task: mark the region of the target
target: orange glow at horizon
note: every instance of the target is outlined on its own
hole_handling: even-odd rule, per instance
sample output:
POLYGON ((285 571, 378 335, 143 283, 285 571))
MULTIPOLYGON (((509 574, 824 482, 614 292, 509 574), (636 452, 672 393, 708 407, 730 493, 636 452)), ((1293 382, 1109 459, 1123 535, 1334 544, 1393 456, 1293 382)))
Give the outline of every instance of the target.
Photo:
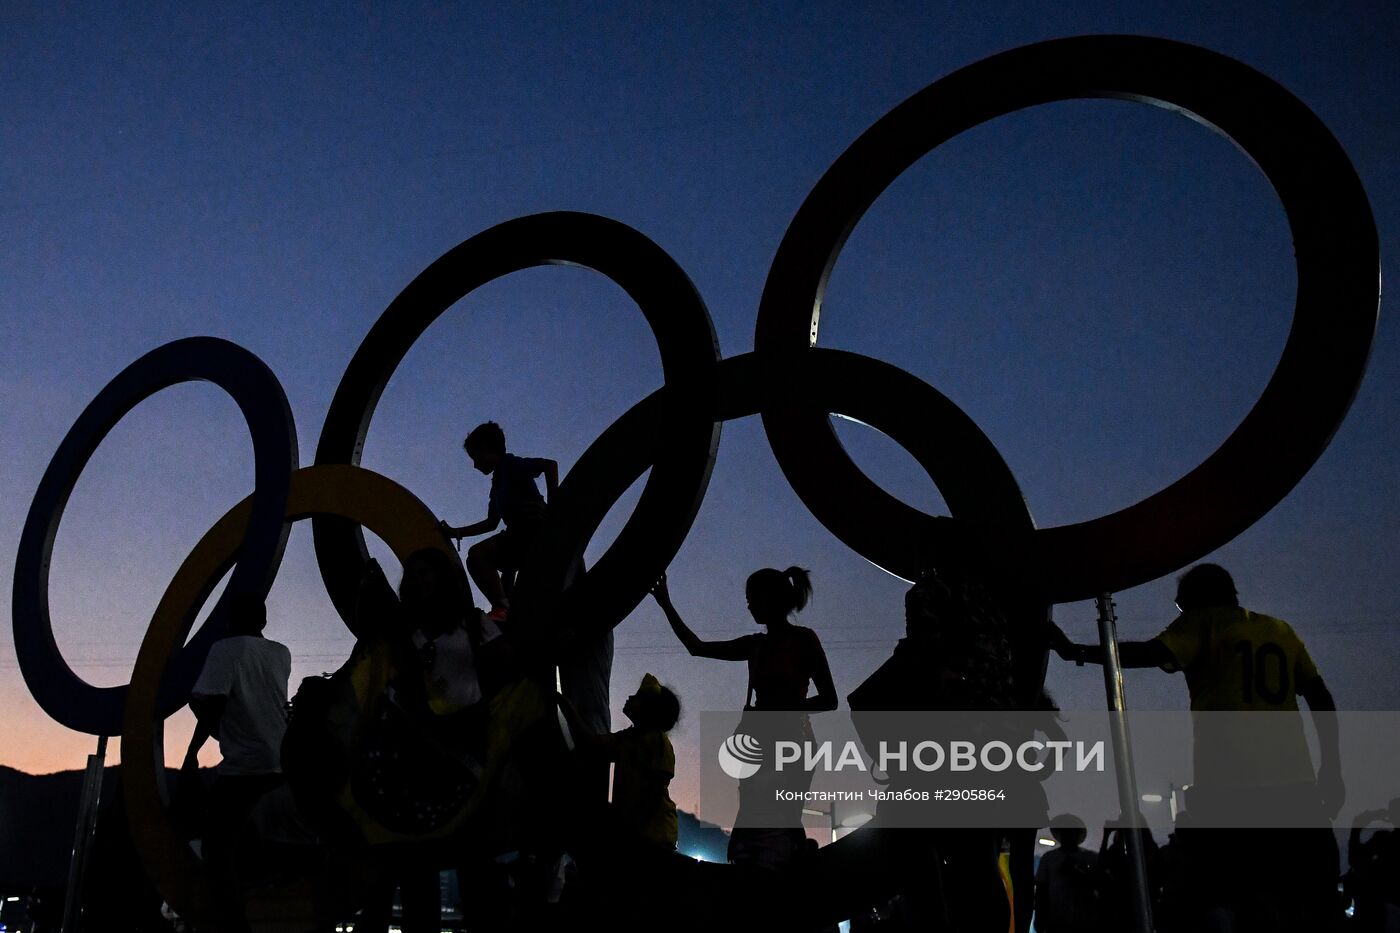
MULTIPOLYGON (((0 720, 0 765, 35 775, 84 769, 88 756, 96 751, 97 737, 71 730, 50 719, 31 697, 21 677, 16 670, 13 677, 0 684, 0 704, 7 712, 0 720)), ((698 756, 694 749, 682 745, 677 748, 677 773, 670 786, 670 793, 679 808, 693 813, 698 809, 698 756)), ((170 768, 179 768, 194 728, 194 716, 186 706, 165 722, 165 763, 170 768)), ((209 740, 199 754, 200 766, 211 767, 220 761, 217 743, 209 740)), ((105 763, 110 766, 120 765, 121 737, 110 737, 105 763)), ((620 710, 614 710, 614 725, 622 719, 620 710)))
MULTIPOLYGON (((43 774, 85 768, 87 757, 96 751, 97 737, 71 730, 50 719, 33 699, 16 671, 14 677, 0 685, 0 703, 7 712, 0 720, 0 764, 31 774, 43 774)), ((167 766, 179 768, 194 728, 194 717, 187 707, 170 717, 165 723, 165 758, 167 766)), ((199 756, 201 765, 212 766, 220 760, 217 743, 211 741, 206 743, 199 756)), ((120 737, 110 737, 106 760, 108 765, 120 765, 120 737)))

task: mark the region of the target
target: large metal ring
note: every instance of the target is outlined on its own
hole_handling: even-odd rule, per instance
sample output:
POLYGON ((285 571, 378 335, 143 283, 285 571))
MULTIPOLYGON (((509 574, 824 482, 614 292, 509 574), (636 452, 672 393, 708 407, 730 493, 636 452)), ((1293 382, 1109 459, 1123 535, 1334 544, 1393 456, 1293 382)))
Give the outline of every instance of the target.
POLYGON ((225 630, 223 605, 233 593, 265 594, 279 566, 288 533, 282 519, 290 473, 298 466, 294 420, 280 382, 262 360, 231 342, 207 336, 176 340, 147 353, 116 376, 83 411, 58 448, 44 474, 29 510, 16 555, 12 605, 16 658, 31 693, 48 715, 69 729, 99 735, 115 735, 119 729, 128 686, 96 687, 85 682, 70 669, 54 640, 48 602, 48 578, 52 548, 64 508, 88 460, 112 428, 140 402, 170 385, 195 380, 210 381, 230 395, 239 406, 253 439, 255 463, 255 493, 245 541, 223 599, 172 663, 158 706, 162 718, 183 706, 211 645, 225 630))
MULTIPOLYGON (((370 420, 383 388, 410 347, 442 312, 479 286, 512 272, 543 264, 571 264, 593 269, 614 281, 637 303, 656 337, 666 384, 686 384, 689 393, 673 395, 670 414, 659 427, 666 439, 634 511, 605 556, 589 575, 597 599, 617 604, 612 592, 626 586, 615 575, 665 542, 683 538, 707 486, 719 437, 719 427, 701 412, 719 352, 711 319, 694 285, 672 258, 644 235, 617 221, 589 214, 562 212, 528 216, 499 224, 456 246, 422 272, 390 305, 373 326, 352 359, 336 391, 317 448, 316 463, 358 463, 370 420)), ((325 585, 341 617, 350 623, 354 589, 368 556, 359 527, 324 515, 313 520, 314 545, 325 585)))
MULTIPOLYGON (((242 548, 263 505, 249 497, 228 511, 198 542, 176 572, 158 604, 137 656, 122 724, 121 762, 128 819, 137 850, 163 898, 179 913, 197 922, 209 916, 209 893, 200 862, 177 835, 165 806, 163 740, 155 699, 162 674, 210 591, 235 559, 242 565, 242 548)), ((381 475, 345 464, 307 467, 290 474, 290 485, 281 521, 290 522, 317 515, 335 515, 370 529, 384 541, 401 561, 421 548, 438 548, 459 562, 439 530, 433 513, 409 491, 381 475)))
MULTIPOLYGON (((1379 294, 1379 251, 1374 223, 1362 186, 1340 145, 1311 110, 1278 84, 1239 62, 1200 48, 1161 39, 1125 36, 1088 36, 1040 43, 993 56, 941 79, 902 103, 858 138, 821 178, 794 218, 773 261, 760 304, 754 347, 765 354, 800 353, 815 343, 825 285, 840 249, 863 213, 896 177, 935 146, 987 120, 1031 105, 1076 98, 1108 97, 1141 101, 1181 112, 1228 137, 1262 168, 1285 208, 1295 244, 1298 285, 1292 329, 1277 369, 1259 400, 1233 434, 1203 463, 1167 488, 1126 509, 1087 522, 1038 530, 1028 540, 1020 558, 1053 602, 1071 601, 1153 580, 1215 550, 1255 522, 1286 495, 1317 459, 1346 413, 1362 376, 1376 326, 1379 294)), ((823 414, 769 414, 763 420, 771 445, 786 476, 818 519, 847 543, 858 538, 860 524, 883 531, 866 537, 858 551, 881 567, 909 579, 916 569, 902 543, 918 535, 919 519, 873 484, 848 457, 823 414), (839 499, 813 492, 822 485, 841 490, 839 499)))
MULTIPOLYGON (((914 555, 944 541, 951 548, 1025 537, 1035 526, 1013 475, 995 447, 965 413, 934 388, 899 368, 851 352, 817 350, 775 359, 754 352, 724 359, 719 365, 708 414, 716 423, 759 413, 818 411, 846 415, 878 429, 906 449, 931 477, 959 522, 930 518, 896 502, 911 514, 915 534, 897 543, 914 555)), ((550 566, 566 567, 579 556, 611 506, 664 451, 668 395, 686 386, 678 385, 657 390, 618 419, 586 450, 565 478, 551 507, 559 536, 550 566)), ((622 559, 607 555, 568 589, 557 614, 580 634, 610 628, 634 609, 675 554, 689 529, 689 524, 666 527, 667 536, 645 552, 622 559), (609 560, 618 560, 615 573, 608 574, 606 593, 595 592, 593 580, 609 560)), ((854 523, 837 537, 860 553, 886 531, 881 525, 854 523)), ((842 490, 821 478, 804 476, 808 495, 840 498, 842 490)))
MULTIPOLYGON (((117 377, 82 414, 47 470, 26 523, 16 561, 14 608, 17 655, 31 691, 51 716, 70 728, 110 735, 121 722, 127 799, 143 858, 169 902, 196 919, 208 915, 202 875, 169 826, 161 804, 159 719, 183 701, 223 620, 218 610, 175 661, 168 692, 162 694, 163 671, 220 575, 237 559, 229 591, 265 592, 282 552, 289 520, 312 515, 318 560, 331 600, 348 623, 366 556, 361 526, 377 532, 401 558, 421 547, 448 548, 431 513, 401 486, 355 467, 379 394, 411 345, 446 308, 487 281, 530 266, 558 262, 584 265, 612 278, 637 302, 657 337, 666 384, 608 428, 567 475, 548 519, 545 554, 523 572, 523 606, 568 624, 563 638, 609 629, 631 610, 680 547, 705 493, 722 421, 760 412, 779 463, 802 500, 841 541, 889 571, 911 578, 925 557, 971 545, 995 546, 999 571, 1015 582, 1033 582, 1043 605, 1130 586, 1170 572, 1223 544, 1274 506, 1312 465, 1345 414, 1362 374, 1376 323, 1378 250, 1369 204, 1344 153, 1316 117, 1282 88, 1240 63, 1195 47, 1141 37, 1083 37, 1015 49, 955 72, 909 99, 864 133, 823 177, 796 216, 777 253, 760 304, 754 353, 720 362, 708 313, 683 271, 654 243, 625 225, 593 215, 558 213, 510 220, 460 244, 419 275, 380 317, 351 361, 327 416, 313 468, 295 472, 296 444, 287 402, 271 373, 252 354, 210 337, 176 342, 152 352, 117 377), (1120 512, 1075 525, 1035 531, 1014 479, 990 442, 960 409, 916 378, 875 360, 812 347, 826 279, 850 229, 894 178, 942 141, 993 117, 1041 102, 1107 95, 1176 109, 1228 135, 1261 166, 1283 202, 1296 243, 1298 290, 1293 326, 1278 369, 1245 421, 1206 461, 1170 487, 1120 512), (96 689, 77 679, 56 650, 47 611, 47 563, 62 509, 88 457, 117 420, 149 394, 184 379, 214 380, 237 400, 253 433, 257 470, 255 495, 221 518, 180 567, 148 628, 129 688, 96 689), (959 523, 931 519, 881 491, 850 462, 830 429, 830 412, 864 420, 902 444, 930 474, 959 523), (569 574, 610 505, 650 466, 641 500, 616 541, 590 572, 569 574), (1269 470, 1259 471, 1259 451, 1267 449, 1269 470)), ((813 921, 891 888, 891 869, 921 848, 907 837, 863 830, 827 848, 787 882, 812 892, 813 921)), ((738 871, 719 872, 712 894, 738 871)))

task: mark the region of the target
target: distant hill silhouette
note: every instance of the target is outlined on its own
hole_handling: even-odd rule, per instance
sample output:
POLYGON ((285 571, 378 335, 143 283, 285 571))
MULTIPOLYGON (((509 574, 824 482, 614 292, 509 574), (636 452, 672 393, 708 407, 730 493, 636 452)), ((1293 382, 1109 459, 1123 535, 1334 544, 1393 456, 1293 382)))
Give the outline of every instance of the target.
MULTIPOLYGON (((11 768, 0 766, 0 852, 0 888, 11 890, 34 888, 61 888, 65 886, 83 776, 83 771, 67 771, 44 775, 31 775, 11 768)), ((116 767, 105 768, 102 797, 104 808, 109 807, 116 785, 116 767)))
MULTIPOLYGON (((45 928, 56 927, 61 915, 83 777, 81 770, 35 776, 0 765, 0 890, 7 894, 34 894, 39 902, 31 914, 45 928)), ((129 930, 160 929, 159 898, 142 872, 138 856, 132 847, 121 801, 119 767, 104 768, 97 837, 89 866, 85 923, 90 928, 111 928, 111 922, 129 930)))

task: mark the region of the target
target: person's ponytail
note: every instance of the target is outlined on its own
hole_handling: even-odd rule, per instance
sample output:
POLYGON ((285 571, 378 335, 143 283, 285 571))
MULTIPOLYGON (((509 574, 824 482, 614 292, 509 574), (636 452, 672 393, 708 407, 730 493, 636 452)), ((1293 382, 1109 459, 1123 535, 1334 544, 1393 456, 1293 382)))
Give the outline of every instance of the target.
POLYGON ((792 611, 801 611, 811 599, 812 589, 810 570, 790 565, 783 573, 787 580, 792 592, 792 611))

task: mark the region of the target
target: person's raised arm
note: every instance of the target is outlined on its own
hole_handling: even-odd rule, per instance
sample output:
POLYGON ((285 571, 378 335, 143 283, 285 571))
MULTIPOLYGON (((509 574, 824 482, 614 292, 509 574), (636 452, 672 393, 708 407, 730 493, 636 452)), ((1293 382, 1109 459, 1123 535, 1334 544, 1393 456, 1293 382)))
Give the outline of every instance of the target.
POLYGON ((451 526, 445 521, 440 522, 440 526, 445 534, 449 537, 455 539, 478 536, 492 532, 500 523, 500 516, 488 515, 488 517, 480 521, 461 526, 451 526))
POLYGON ((1319 788, 1330 818, 1335 818, 1345 800, 1345 788, 1341 777, 1339 742, 1339 733, 1335 701, 1321 676, 1315 676, 1298 685, 1297 692, 1307 702, 1318 736, 1322 762, 1318 776, 1319 788))
POLYGON ((609 732, 597 733, 580 730, 573 735, 579 751, 600 761, 615 762, 618 757, 618 748, 616 736, 609 732))
POLYGON ((804 702, 804 710, 808 712, 821 712, 836 710, 839 702, 827 659, 818 637, 813 631, 811 638, 812 644, 811 679, 818 692, 815 696, 806 698, 804 702))
MULTIPOLYGON (((1141 642, 1120 642, 1118 646, 1120 665, 1124 668, 1176 667, 1176 659, 1164 643, 1157 639, 1141 642)), ((1050 631, 1049 646, 1063 659, 1078 664, 1091 663, 1100 664, 1104 662, 1103 649, 1098 645, 1078 644, 1071 641, 1063 631, 1053 623, 1047 623, 1050 631)))
POLYGON ((665 574, 663 574, 651 591, 675 633, 690 655, 725 660, 748 660, 751 642, 744 637, 725 641, 706 641, 700 638, 684 623, 671 601, 665 574))
POLYGON ((545 498, 547 503, 553 501, 558 487, 558 465, 556 460, 545 458, 539 458, 542 464, 542 471, 546 484, 545 498))
POLYGON ((355 631, 360 638, 382 634, 399 608, 398 598, 383 572, 382 568, 376 559, 371 558, 366 564, 357 588, 354 611, 355 631))

